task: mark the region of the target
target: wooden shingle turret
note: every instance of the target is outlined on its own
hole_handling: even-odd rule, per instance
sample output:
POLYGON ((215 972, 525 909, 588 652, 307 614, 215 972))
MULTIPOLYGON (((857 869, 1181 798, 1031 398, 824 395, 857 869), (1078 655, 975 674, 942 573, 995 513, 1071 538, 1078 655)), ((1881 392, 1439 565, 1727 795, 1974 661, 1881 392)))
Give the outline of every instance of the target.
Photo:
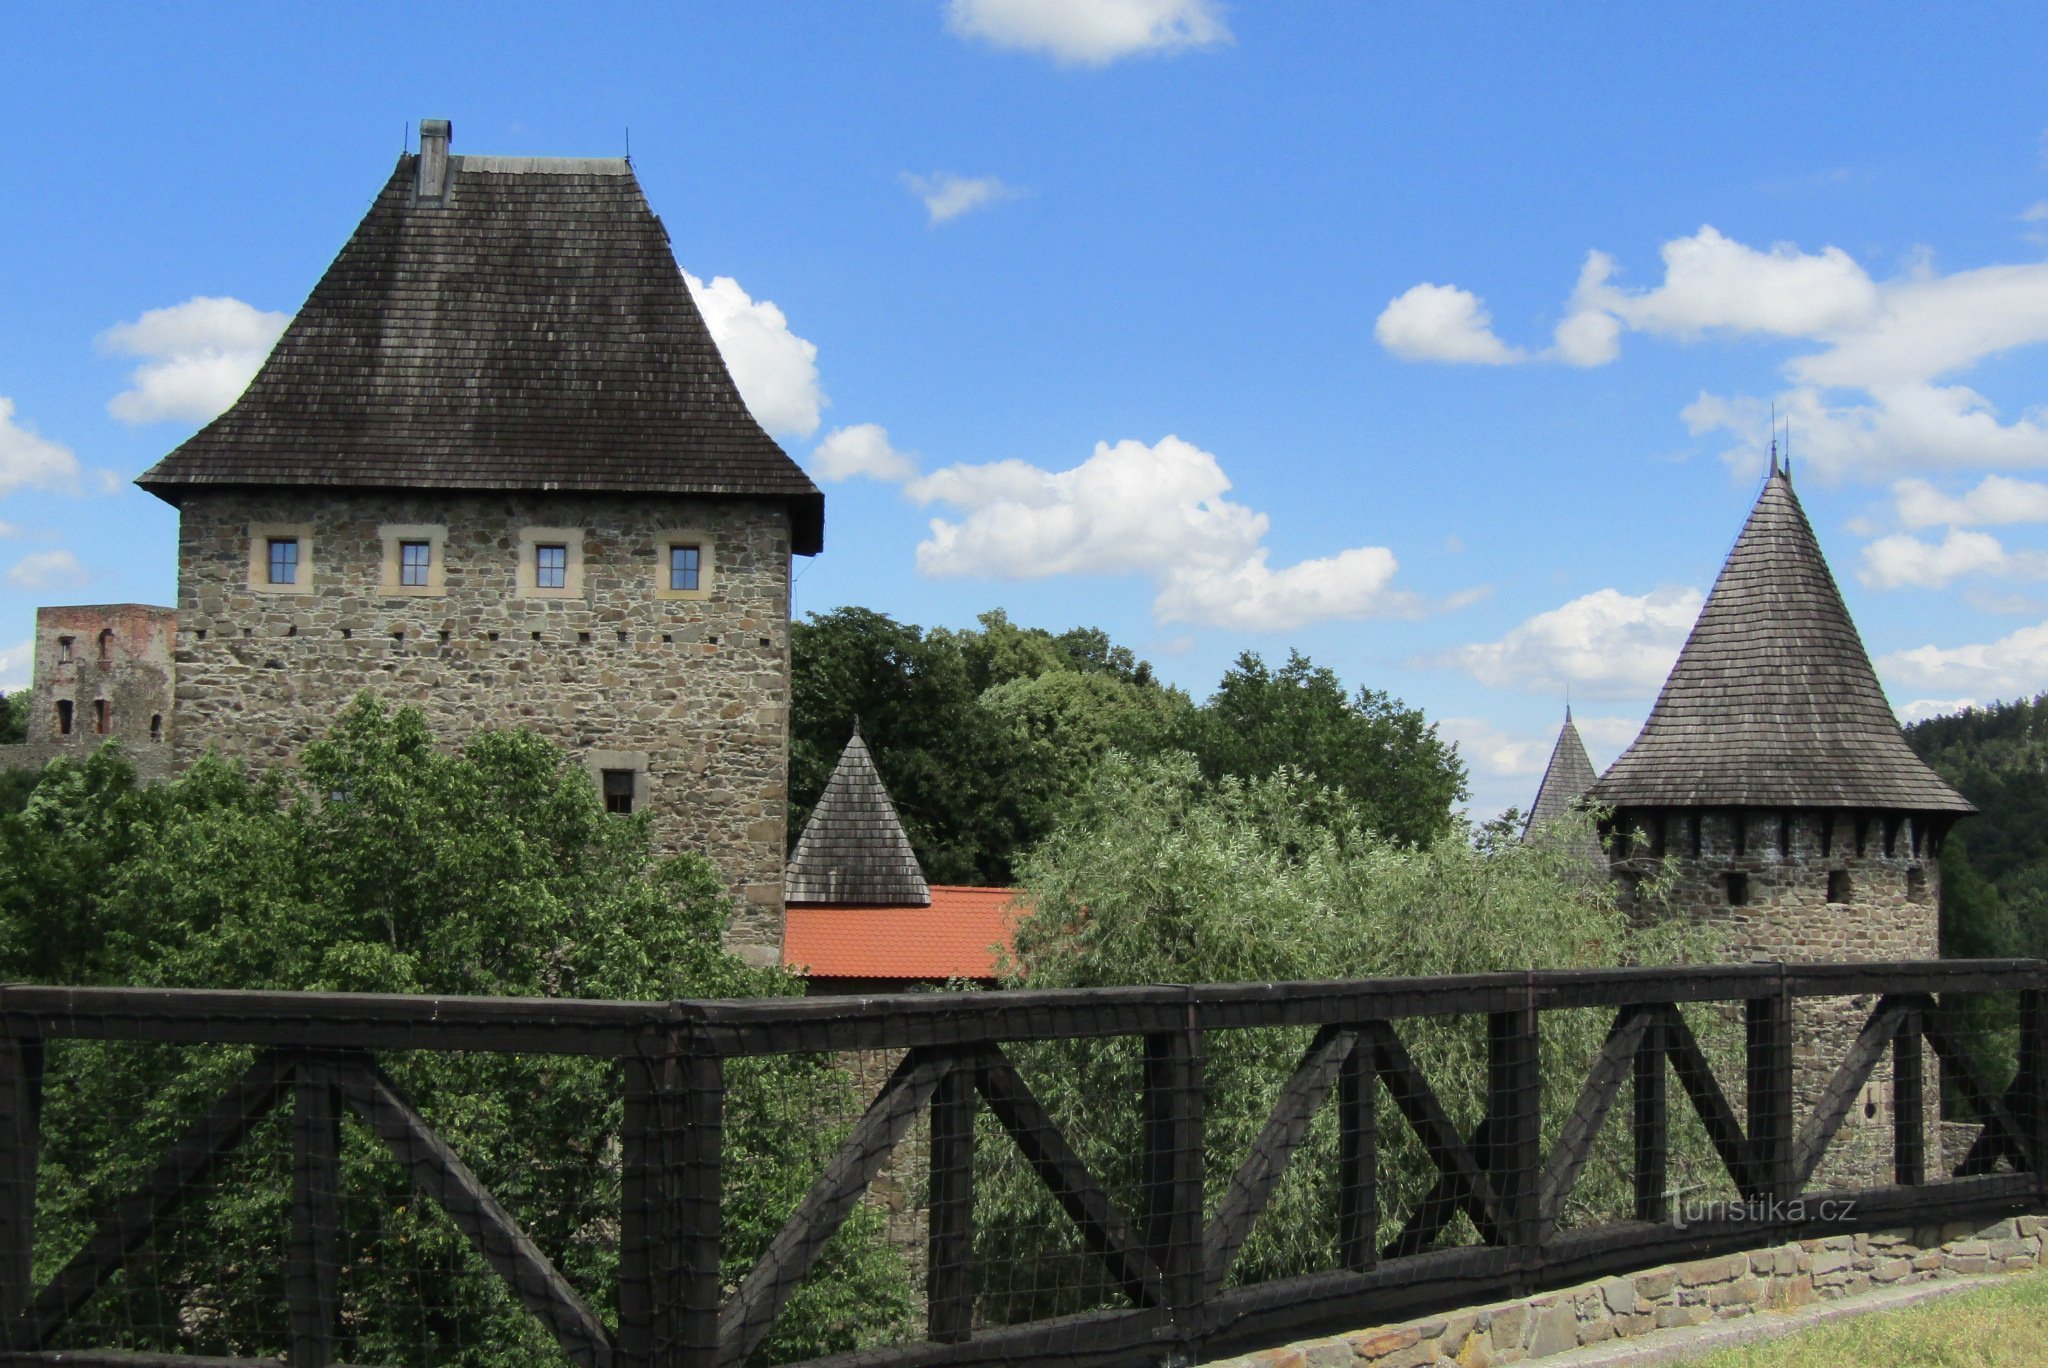
POLYGON ((1909 750, 1786 473, 1774 467, 1642 731, 1587 795, 1592 802, 1619 810, 1640 807, 1846 809, 1959 816, 1975 809, 1909 750))
POLYGON ((773 501, 788 505, 793 552, 813 555, 822 547, 823 495, 749 414, 679 270, 667 236, 626 160, 449 156, 445 121, 422 124, 422 154, 405 156, 239 401, 140 477, 136 483, 177 506, 195 486, 274 488, 282 486, 676 495, 773 501))
POLYGON ((1596 775, 1567 706, 1564 722, 1525 825, 1523 839, 1528 840, 1546 824, 1569 814, 1574 803, 1586 794, 1596 781, 1596 775))
POLYGON ((867 747, 856 729, 846 746, 796 846, 785 873, 784 898, 791 904, 926 906, 932 901, 929 886, 867 747))

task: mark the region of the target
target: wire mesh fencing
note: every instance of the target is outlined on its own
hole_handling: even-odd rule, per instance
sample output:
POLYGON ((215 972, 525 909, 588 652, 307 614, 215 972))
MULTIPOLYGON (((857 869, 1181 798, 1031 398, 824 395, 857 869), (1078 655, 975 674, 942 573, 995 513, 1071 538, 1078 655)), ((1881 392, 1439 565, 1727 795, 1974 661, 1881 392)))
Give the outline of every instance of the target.
POLYGON ((1337 983, 655 1004, 616 1004, 118 990, 0 989, 0 1362, 403 1366, 1126 1363, 1204 1356, 1785 1238, 1951 1221, 2043 1204, 2048 971, 2032 961, 1670 968, 1337 983))

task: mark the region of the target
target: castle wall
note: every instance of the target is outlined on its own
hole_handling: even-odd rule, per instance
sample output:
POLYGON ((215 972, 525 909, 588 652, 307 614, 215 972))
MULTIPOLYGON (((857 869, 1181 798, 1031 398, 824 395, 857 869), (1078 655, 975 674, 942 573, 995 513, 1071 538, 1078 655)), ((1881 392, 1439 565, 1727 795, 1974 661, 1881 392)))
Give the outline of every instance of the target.
POLYGON ((481 729, 523 726, 554 739, 592 768, 632 771, 635 810, 650 811, 659 847, 707 853, 743 903, 728 942, 764 964, 779 958, 786 811, 790 529, 787 507, 774 501, 599 496, 194 489, 184 495, 180 528, 175 750, 182 765, 210 747, 257 762, 285 761, 329 728, 338 709, 364 688, 423 711, 435 731, 453 741, 481 729), (665 593, 664 545, 676 533, 705 546, 706 582, 700 594, 665 593), (287 534, 301 539, 302 572, 290 587, 264 583, 264 539, 287 534), (536 540, 573 547, 568 583, 557 589, 536 585, 531 563, 536 540), (432 542, 435 573, 428 585, 399 584, 397 542, 407 537, 432 542))
MULTIPOLYGON (((1614 872, 1628 884, 1663 873, 1671 880, 1662 908, 1710 928, 1722 942, 1718 958, 1725 961, 1820 962, 1918 960, 1939 958, 1939 869, 1927 820, 1902 814, 1753 810, 1663 809, 1621 813, 1617 826, 1635 832, 1627 858, 1615 861, 1614 872), (1740 877, 1742 902, 1731 902, 1730 875, 1740 877)), ((1794 1079, 1804 1119, 1876 1004, 1868 997, 1803 1000, 1795 1008, 1794 1079)), ((1819 1182, 1890 1181, 1892 1132, 1891 1070, 1888 1056, 1867 1081, 1819 1174, 1819 1182)), ((1932 1064, 1923 1112, 1931 1126, 1940 1114, 1932 1064)))
POLYGON ((108 740, 118 740, 139 773, 155 778, 165 772, 170 762, 173 725, 173 659, 177 621, 171 609, 135 604, 44 607, 37 612, 34 667, 25 744, 0 747, 0 767, 36 768, 58 757, 81 758, 108 740))

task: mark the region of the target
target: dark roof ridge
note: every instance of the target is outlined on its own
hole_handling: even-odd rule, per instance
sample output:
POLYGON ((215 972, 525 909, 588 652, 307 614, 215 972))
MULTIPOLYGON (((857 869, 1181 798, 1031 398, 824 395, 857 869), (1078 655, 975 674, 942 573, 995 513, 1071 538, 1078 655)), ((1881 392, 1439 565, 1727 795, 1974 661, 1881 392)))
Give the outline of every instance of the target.
POLYGON ((1639 736, 1586 795, 1601 806, 1739 806, 1853 809, 1962 814, 1976 810, 1909 749, 1786 471, 1772 469, 1639 736))
POLYGON ((931 891, 870 753, 856 726, 812 813, 785 870, 785 902, 903 906, 930 904, 931 891))
POLYGON ((195 486, 587 492, 761 499, 788 507, 795 554, 822 549, 823 495, 747 410, 630 164, 620 159, 454 157, 444 192, 425 200, 415 193, 417 154, 401 155, 388 180, 237 402, 138 478, 136 484, 176 505, 195 486))

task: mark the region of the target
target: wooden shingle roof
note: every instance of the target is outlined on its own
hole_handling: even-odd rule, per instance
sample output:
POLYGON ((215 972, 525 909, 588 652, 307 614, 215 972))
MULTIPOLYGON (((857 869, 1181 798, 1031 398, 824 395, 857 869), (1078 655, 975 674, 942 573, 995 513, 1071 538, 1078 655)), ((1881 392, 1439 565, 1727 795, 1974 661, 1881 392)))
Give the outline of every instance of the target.
POLYGON ((925 907, 932 900, 925 877, 865 743, 856 728, 817 802, 785 871, 785 902, 925 907))
POLYGON ((1523 836, 1525 841, 1546 823, 1569 814, 1575 800, 1586 794, 1596 781, 1596 775, 1567 706, 1564 722, 1525 825, 1523 836))
POLYGON ((1787 474, 1773 469, 1640 735, 1587 794, 1603 806, 1754 806, 1848 808, 1960 814, 1976 810, 1908 749, 1787 474))
POLYGON ((790 506, 794 552, 812 555, 822 548, 823 495, 748 412, 677 267, 664 229, 625 160, 453 156, 445 192, 425 199, 415 191, 417 155, 402 155, 391 177, 238 402, 136 480, 174 505, 194 486, 319 486, 680 494, 778 500, 790 506))

